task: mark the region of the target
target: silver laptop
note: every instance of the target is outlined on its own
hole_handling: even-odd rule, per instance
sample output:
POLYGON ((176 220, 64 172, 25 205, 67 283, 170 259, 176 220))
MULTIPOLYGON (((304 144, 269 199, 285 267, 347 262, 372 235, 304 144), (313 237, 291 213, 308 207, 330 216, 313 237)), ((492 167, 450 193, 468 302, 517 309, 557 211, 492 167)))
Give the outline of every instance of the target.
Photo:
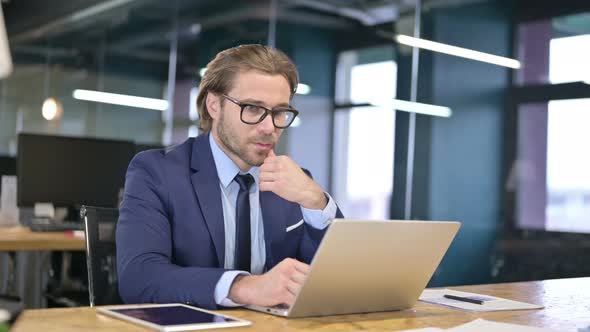
POLYGON ((250 305, 245 308, 291 318, 369 312, 400 310, 412 307, 427 284, 443 257, 461 225, 459 222, 372 220, 335 219, 326 233, 311 264, 309 273, 292 307, 263 307, 250 305))

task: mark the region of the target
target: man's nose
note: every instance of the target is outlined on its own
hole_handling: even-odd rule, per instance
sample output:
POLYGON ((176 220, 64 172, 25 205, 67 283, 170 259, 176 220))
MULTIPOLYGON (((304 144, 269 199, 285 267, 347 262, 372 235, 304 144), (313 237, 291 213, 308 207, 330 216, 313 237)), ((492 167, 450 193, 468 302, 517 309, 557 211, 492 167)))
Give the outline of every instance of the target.
POLYGON ((271 113, 270 115, 269 113, 261 123, 259 123, 259 130, 263 132, 264 133, 271 133, 273 132, 275 128, 273 122, 271 113))

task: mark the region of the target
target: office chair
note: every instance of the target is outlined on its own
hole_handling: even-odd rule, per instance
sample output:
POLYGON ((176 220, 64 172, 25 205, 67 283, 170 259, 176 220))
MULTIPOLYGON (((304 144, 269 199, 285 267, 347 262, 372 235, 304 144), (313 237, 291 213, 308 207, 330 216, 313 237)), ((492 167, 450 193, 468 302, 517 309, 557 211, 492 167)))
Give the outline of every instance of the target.
POLYGON ((80 212, 81 218, 84 222, 85 226, 86 252, 88 275, 88 286, 90 306, 114 304, 122 304, 118 291, 118 281, 116 267, 116 251, 115 234, 118 217, 118 209, 110 208, 103 208, 88 206, 82 206, 80 212))

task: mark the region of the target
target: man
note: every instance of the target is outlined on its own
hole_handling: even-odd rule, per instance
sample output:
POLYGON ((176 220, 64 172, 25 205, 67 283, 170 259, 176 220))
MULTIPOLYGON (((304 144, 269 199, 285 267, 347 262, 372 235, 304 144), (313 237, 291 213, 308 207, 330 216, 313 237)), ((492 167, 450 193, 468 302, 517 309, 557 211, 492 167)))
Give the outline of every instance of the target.
POLYGON ((283 130, 289 126, 298 112, 289 106, 298 84, 298 75, 294 64, 280 51, 260 45, 244 45, 220 52, 208 65, 197 99, 201 130, 205 133, 168 151, 153 150, 137 155, 129 166, 117 230, 117 255, 120 296, 127 303, 158 302, 185 302, 208 308, 249 304, 261 305, 292 304, 308 272, 310 263, 331 219, 342 216, 331 197, 287 156, 276 156, 274 149, 283 130))

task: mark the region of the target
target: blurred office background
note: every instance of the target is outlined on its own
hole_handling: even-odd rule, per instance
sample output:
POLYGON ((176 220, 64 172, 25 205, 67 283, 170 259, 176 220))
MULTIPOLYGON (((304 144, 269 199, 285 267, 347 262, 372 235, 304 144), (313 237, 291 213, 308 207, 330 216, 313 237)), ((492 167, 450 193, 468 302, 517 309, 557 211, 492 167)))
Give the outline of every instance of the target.
MULTIPOLYGON (((301 84, 292 104, 300 110, 299 122, 285 131, 277 153, 286 154, 313 173, 316 180, 336 199, 346 217, 376 219, 454 220, 464 224, 429 285, 435 286, 590 276, 590 159, 588 152, 590 111, 590 2, 586 0, 266 0, 262 1, 194 0, 1 0, 14 68, 12 74, 0 81, 0 153, 5 175, 16 173, 20 134, 36 134, 129 144, 117 163, 144 148, 173 145, 198 134, 195 101, 202 72, 216 52, 244 43, 270 44, 286 52, 299 68, 301 84), (401 34, 511 59, 505 66, 407 46, 398 38, 401 34), (153 99, 134 107, 92 101, 98 91, 153 99), (389 102, 395 99, 446 107, 443 116, 401 111, 389 102)), ((123 180, 97 168, 84 170, 97 181, 118 184, 123 180)), ((29 154, 27 164, 17 167, 41 174, 45 163, 29 154)), ((56 154, 58 163, 77 165, 80 155, 73 151, 56 154)), ((61 178, 65 187, 77 185, 61 178)))

